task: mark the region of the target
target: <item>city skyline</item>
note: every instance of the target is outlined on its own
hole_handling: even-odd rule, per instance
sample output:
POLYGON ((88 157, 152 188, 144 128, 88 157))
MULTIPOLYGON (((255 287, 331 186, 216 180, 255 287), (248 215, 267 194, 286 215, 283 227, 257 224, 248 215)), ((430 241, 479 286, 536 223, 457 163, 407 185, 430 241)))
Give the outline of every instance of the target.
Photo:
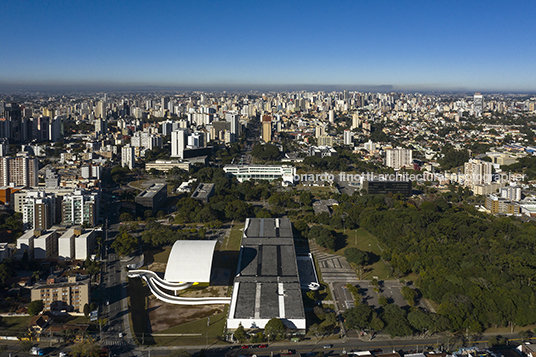
POLYGON ((259 3, 241 1, 221 2, 179 2, 161 1, 155 5, 141 1, 112 3, 97 1, 87 3, 18 1, 4 1, 0 8, 7 15, 0 26, 6 50, 0 54, 3 71, 0 75, 0 90, 48 88, 138 89, 152 87, 159 89, 279 89, 336 88, 382 90, 507 91, 536 92, 534 64, 535 49, 530 45, 536 25, 530 20, 536 6, 529 2, 515 8, 500 1, 432 3, 422 1, 406 2, 339 2, 335 3, 274 1, 259 3))

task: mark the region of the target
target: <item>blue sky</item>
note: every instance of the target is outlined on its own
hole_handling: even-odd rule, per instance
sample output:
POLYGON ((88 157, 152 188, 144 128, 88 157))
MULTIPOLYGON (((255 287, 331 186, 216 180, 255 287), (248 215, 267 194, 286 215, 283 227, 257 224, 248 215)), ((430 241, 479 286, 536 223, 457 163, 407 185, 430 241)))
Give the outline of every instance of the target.
POLYGON ((390 85, 399 88, 536 91, 535 2, 522 1, 509 4, 505 1, 280 1, 97 1, 46 1, 2 0, 0 4, 2 49, 0 53, 0 83, 117 83, 163 85, 262 85, 312 84, 349 85, 390 85))

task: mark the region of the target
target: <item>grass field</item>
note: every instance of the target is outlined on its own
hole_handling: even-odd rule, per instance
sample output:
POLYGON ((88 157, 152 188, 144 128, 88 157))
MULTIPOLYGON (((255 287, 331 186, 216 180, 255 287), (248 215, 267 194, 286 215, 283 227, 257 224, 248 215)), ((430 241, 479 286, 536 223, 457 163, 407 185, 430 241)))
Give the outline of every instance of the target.
MULTIPOLYGON (((150 293, 148 288, 145 284, 142 279, 128 279, 129 308, 129 312, 131 321, 131 325, 134 339, 140 342, 142 334, 148 335, 149 319, 146 308, 146 299, 150 293)), ((145 344, 154 344, 150 336, 145 336, 145 344)))
POLYGON ((368 280, 375 276, 382 280, 387 279, 392 279, 389 267, 379 258, 383 248, 375 236, 371 234, 363 228, 359 228, 355 230, 338 230, 336 231, 339 236, 338 239, 337 249, 334 253, 338 255, 344 256, 344 251, 346 248, 355 247, 363 251, 372 253, 378 259, 370 266, 368 266, 362 276, 363 279, 368 280))
POLYGON ((208 334, 208 344, 213 344, 219 341, 223 334, 227 315, 227 311, 210 317, 210 324, 207 328, 207 318, 202 319, 173 327, 166 330, 161 331, 153 337, 156 344, 164 346, 185 345, 203 345, 207 343, 207 332, 208 334), (186 336, 160 336, 163 334, 186 334, 186 336))
POLYGON ((131 186, 137 188, 141 190, 144 190, 145 188, 144 183, 147 181, 145 180, 141 180, 137 181, 133 181, 129 183, 130 185, 131 186))
POLYGON ((0 323, 0 329, 2 332, 2 334, 15 336, 28 333, 28 325, 32 317, 2 317, 0 323))
POLYGON ((221 248, 221 250, 236 250, 236 251, 240 250, 241 239, 242 237, 243 231, 245 224, 241 223, 237 223, 239 224, 236 224, 232 227, 230 235, 226 239, 223 244, 221 248))

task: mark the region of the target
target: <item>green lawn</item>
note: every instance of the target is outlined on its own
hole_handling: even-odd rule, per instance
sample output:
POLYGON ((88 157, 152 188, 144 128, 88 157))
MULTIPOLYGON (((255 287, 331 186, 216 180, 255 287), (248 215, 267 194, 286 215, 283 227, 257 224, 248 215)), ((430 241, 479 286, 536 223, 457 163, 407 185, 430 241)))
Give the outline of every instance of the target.
POLYGON ((218 342, 223 335, 227 314, 227 310, 222 313, 210 316, 210 326, 207 327, 207 318, 202 319, 179 325, 170 328, 159 332, 155 335, 153 337, 156 344, 165 346, 182 345, 203 345, 207 343, 207 331, 208 333, 208 344, 213 344, 218 342), (162 334, 188 334, 191 336, 158 336, 162 334), (199 334, 201 335, 192 336, 192 334, 199 334))
POLYGON ((148 180, 140 180, 138 181, 133 181, 129 183, 132 187, 135 187, 141 190, 143 190, 145 189, 145 185, 143 184, 148 180))
POLYGON ((164 250, 153 255, 153 258, 154 262, 161 263, 167 263, 171 251, 171 247, 168 247, 164 249, 164 250))
POLYGON ((142 334, 145 334, 145 344, 154 344, 154 343, 148 333, 149 319, 146 308, 146 299, 150 293, 149 289, 142 279, 128 279, 129 309, 133 338, 139 342, 141 342, 142 334))
POLYGON ((32 317, 2 317, 0 321, 0 329, 2 332, 2 334, 16 336, 22 334, 26 334, 28 331, 28 325, 32 317))
POLYGON ((365 271, 362 276, 363 279, 368 280, 375 276, 382 280, 385 279, 390 279, 394 278, 390 274, 390 270, 380 258, 383 246, 379 242, 375 236, 371 234, 363 228, 359 228, 355 230, 339 230, 335 231, 339 234, 339 240, 345 240, 342 242, 338 242, 337 246, 341 247, 333 253, 344 256, 344 251, 346 248, 355 247, 363 251, 370 252, 374 254, 378 259, 377 261, 370 266, 366 267, 365 271))
POLYGON ((221 248, 221 250, 236 250, 236 251, 240 250, 240 246, 243 233, 243 231, 245 224, 243 223, 236 223, 232 228, 229 237, 227 237, 223 244, 221 248))
POLYGON ((171 247, 166 247, 168 248, 157 248, 151 249, 144 251, 144 265, 141 269, 147 269, 149 265, 155 262, 158 263, 167 263, 167 261, 169 257, 171 249, 171 247))

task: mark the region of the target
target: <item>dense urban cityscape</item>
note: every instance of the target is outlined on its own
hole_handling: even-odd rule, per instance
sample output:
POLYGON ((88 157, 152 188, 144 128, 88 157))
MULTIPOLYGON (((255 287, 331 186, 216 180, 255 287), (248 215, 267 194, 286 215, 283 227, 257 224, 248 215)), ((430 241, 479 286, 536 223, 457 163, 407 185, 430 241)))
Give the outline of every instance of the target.
POLYGON ((536 357, 536 205, 536 49, 534 43, 536 3, 490 0, 436 2, 419 0, 403 1, 169 1, 62 1, 2 0, 0 70, 0 357, 262 357, 285 356, 440 357, 536 357))
MULTIPOLYGON (((15 339, 31 353, 173 355, 236 355, 267 348, 268 353, 364 353, 383 343, 397 340, 433 355, 451 353, 454 346, 501 346, 507 341, 487 332, 504 326, 510 338, 531 338, 532 330, 522 328, 536 323, 531 282, 534 266, 527 257, 533 250, 536 209, 534 160, 536 96, 520 94, 436 93, 370 93, 344 90, 340 92, 206 92, 20 93, 3 95, 0 107, 1 238, 2 327, 5 340, 15 339)), ((521 345, 519 353, 531 353, 531 345, 521 345)))

